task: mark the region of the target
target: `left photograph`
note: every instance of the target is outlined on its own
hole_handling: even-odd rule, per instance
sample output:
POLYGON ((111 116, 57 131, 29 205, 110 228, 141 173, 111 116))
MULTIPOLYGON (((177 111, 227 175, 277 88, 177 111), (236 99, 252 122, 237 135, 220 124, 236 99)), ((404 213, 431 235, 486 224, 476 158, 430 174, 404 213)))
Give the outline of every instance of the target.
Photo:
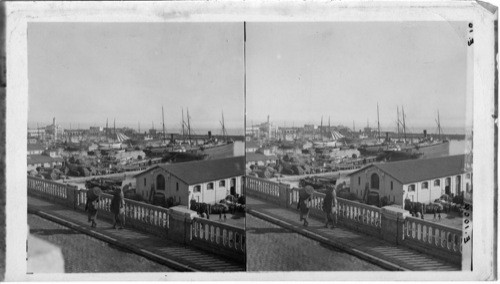
POLYGON ((244 64, 244 23, 34 23, 28 23, 28 89, 27 162, 28 200, 27 273, 80 273, 210 271, 244 271, 246 266, 244 175, 245 171, 244 64))

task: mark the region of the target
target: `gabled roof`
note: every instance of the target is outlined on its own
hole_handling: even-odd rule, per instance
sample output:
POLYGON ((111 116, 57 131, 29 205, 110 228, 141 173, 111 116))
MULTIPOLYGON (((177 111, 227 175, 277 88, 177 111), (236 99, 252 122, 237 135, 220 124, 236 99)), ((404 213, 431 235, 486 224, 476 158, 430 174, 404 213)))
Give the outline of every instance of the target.
POLYGON ((136 177, 140 176, 155 169, 160 168, 175 176, 189 185, 197 184, 205 182, 228 178, 237 176, 241 176, 245 174, 245 156, 240 156, 238 157, 234 157, 222 159, 211 160, 195 161, 171 164, 163 164, 156 166, 134 176, 136 177))
POLYGON ((395 162, 383 163, 377 163, 364 167, 359 170, 349 174, 350 176, 362 171, 370 167, 375 167, 379 169, 404 184, 405 184, 449 176, 461 174, 465 172, 465 155, 457 155, 453 156, 449 156, 436 158, 423 159, 407 160, 395 162))

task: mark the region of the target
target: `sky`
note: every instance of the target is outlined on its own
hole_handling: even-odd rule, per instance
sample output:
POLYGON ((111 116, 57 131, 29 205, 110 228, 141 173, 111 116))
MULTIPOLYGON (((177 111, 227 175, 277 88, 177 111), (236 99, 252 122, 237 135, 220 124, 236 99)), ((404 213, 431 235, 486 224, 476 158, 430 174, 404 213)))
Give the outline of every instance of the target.
POLYGON ((246 113, 247 125, 265 121, 268 114, 275 125, 298 126, 306 123, 327 124, 329 117, 332 125, 341 124, 358 129, 367 125, 376 126, 378 102, 381 129, 396 129, 397 107, 404 107, 408 129, 425 127, 433 132, 438 110, 443 129, 458 128, 465 126, 465 112, 467 65, 467 22, 301 22, 263 23, 251 22, 246 24, 246 71, 244 61, 243 23, 28 23, 29 127, 51 124, 53 116, 63 128, 84 128, 116 122, 117 127, 127 126, 144 131, 154 126, 161 130, 163 105, 167 132, 178 132, 181 128, 182 110, 186 114, 188 107, 194 131, 219 133, 221 116, 223 110, 226 127, 233 133, 243 133, 245 114, 245 100, 244 79, 246 75, 246 113))
POLYGON ((226 128, 242 133, 244 128, 244 84, 243 23, 28 23, 28 55, 29 107, 28 118, 30 127, 51 124, 53 116, 63 128, 86 128, 93 125, 105 126, 107 118, 111 127, 115 118, 117 127, 127 126, 136 129, 140 126, 142 131, 151 128, 153 121, 156 129, 161 129, 163 105, 167 132, 179 132, 181 128, 182 112, 190 114, 192 127, 195 132, 210 130, 217 135, 221 130, 220 122, 223 111, 226 128))
POLYGON ((445 129, 465 127, 467 60, 467 22, 436 22, 376 22, 270 23, 247 23, 247 106, 247 125, 264 122, 270 114, 270 120, 280 126, 302 125, 306 123, 320 124, 323 115, 323 124, 327 125, 329 116, 332 125, 343 125, 357 128, 366 127, 368 120, 371 127, 377 126, 377 102, 379 106, 381 128, 396 129, 397 107, 404 107, 408 128, 429 128, 431 132, 436 126, 435 120, 439 110, 441 126, 445 129))

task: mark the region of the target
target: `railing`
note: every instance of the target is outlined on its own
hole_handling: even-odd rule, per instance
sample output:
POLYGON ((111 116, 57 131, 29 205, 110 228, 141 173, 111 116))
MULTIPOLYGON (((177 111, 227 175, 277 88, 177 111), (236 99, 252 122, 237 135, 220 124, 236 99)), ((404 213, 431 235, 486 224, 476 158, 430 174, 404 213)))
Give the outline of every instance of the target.
MULTIPOLYGON (((125 220, 126 226, 134 228, 163 237, 168 238, 214 252, 244 262, 246 246, 245 229, 200 218, 184 217, 185 215, 179 220, 172 218, 171 209, 156 206, 132 200, 125 199, 125 220)), ((36 178, 28 177, 28 193, 50 201, 56 201, 75 210, 79 210, 84 211, 87 199, 87 194, 88 190, 78 190, 76 187, 68 185, 36 178)), ((96 205, 98 210, 98 218, 114 220, 114 215, 111 211, 111 203, 113 196, 109 194, 102 194, 99 201, 96 205)))
POLYGON ((60 183, 52 181, 30 176, 28 176, 27 183, 28 193, 32 194, 57 203, 66 205, 68 200, 67 187, 72 187, 69 185, 60 183))
POLYGON ((423 220, 413 217, 407 217, 404 222, 403 237, 403 242, 410 246, 422 246, 430 249, 430 252, 434 251, 439 254, 448 253, 451 255, 456 257, 458 263, 461 259, 462 248, 461 244, 462 232, 461 230, 432 222, 423 220))
POLYGON ((29 190, 34 190, 47 195, 51 196, 55 198, 66 199, 67 195, 66 194, 66 184, 62 184, 57 182, 46 180, 40 178, 28 176, 27 185, 29 190))
MULTIPOLYGON (((340 198, 337 198, 337 218, 339 223, 350 228, 367 233, 379 236, 381 232, 381 210, 380 208, 340 198)), ((311 197, 310 215, 318 218, 325 219, 325 214, 322 209, 323 202, 325 194, 316 192, 311 197)), ((299 189, 295 188, 290 190, 289 195, 290 205, 296 208, 299 198, 299 189)))
MULTIPOLYGON (((166 231, 169 227, 169 216, 168 209, 128 199, 125 199, 125 222, 135 228, 145 230, 154 234, 162 236, 165 236, 166 231)), ((114 216, 111 210, 111 203, 113 196, 109 194, 102 194, 98 203, 97 204, 97 208, 99 211, 104 213, 104 217, 113 220, 114 216)), ((87 190, 79 190, 77 194, 77 206, 79 210, 84 210, 87 197, 87 190)))
POLYGON ((192 221, 192 240, 201 242, 215 249, 221 249, 239 256, 245 256, 245 229, 236 227, 234 226, 196 217, 192 221))
POLYGON ((289 186, 285 184, 281 184, 274 182, 261 179, 255 177, 245 176, 245 194, 252 195, 262 198, 274 203, 280 203, 280 188, 289 188, 289 186))

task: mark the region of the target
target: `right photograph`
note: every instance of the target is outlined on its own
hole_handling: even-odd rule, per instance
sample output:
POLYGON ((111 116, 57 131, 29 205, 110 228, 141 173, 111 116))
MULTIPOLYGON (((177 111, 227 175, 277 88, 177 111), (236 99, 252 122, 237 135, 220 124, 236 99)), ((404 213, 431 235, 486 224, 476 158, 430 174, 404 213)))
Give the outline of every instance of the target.
POLYGON ((246 23, 245 61, 246 65, 246 176, 245 180, 247 271, 470 271, 471 244, 467 244, 467 228, 463 223, 472 213, 472 145, 473 45, 471 41, 474 24, 467 22, 302 22, 246 23))

